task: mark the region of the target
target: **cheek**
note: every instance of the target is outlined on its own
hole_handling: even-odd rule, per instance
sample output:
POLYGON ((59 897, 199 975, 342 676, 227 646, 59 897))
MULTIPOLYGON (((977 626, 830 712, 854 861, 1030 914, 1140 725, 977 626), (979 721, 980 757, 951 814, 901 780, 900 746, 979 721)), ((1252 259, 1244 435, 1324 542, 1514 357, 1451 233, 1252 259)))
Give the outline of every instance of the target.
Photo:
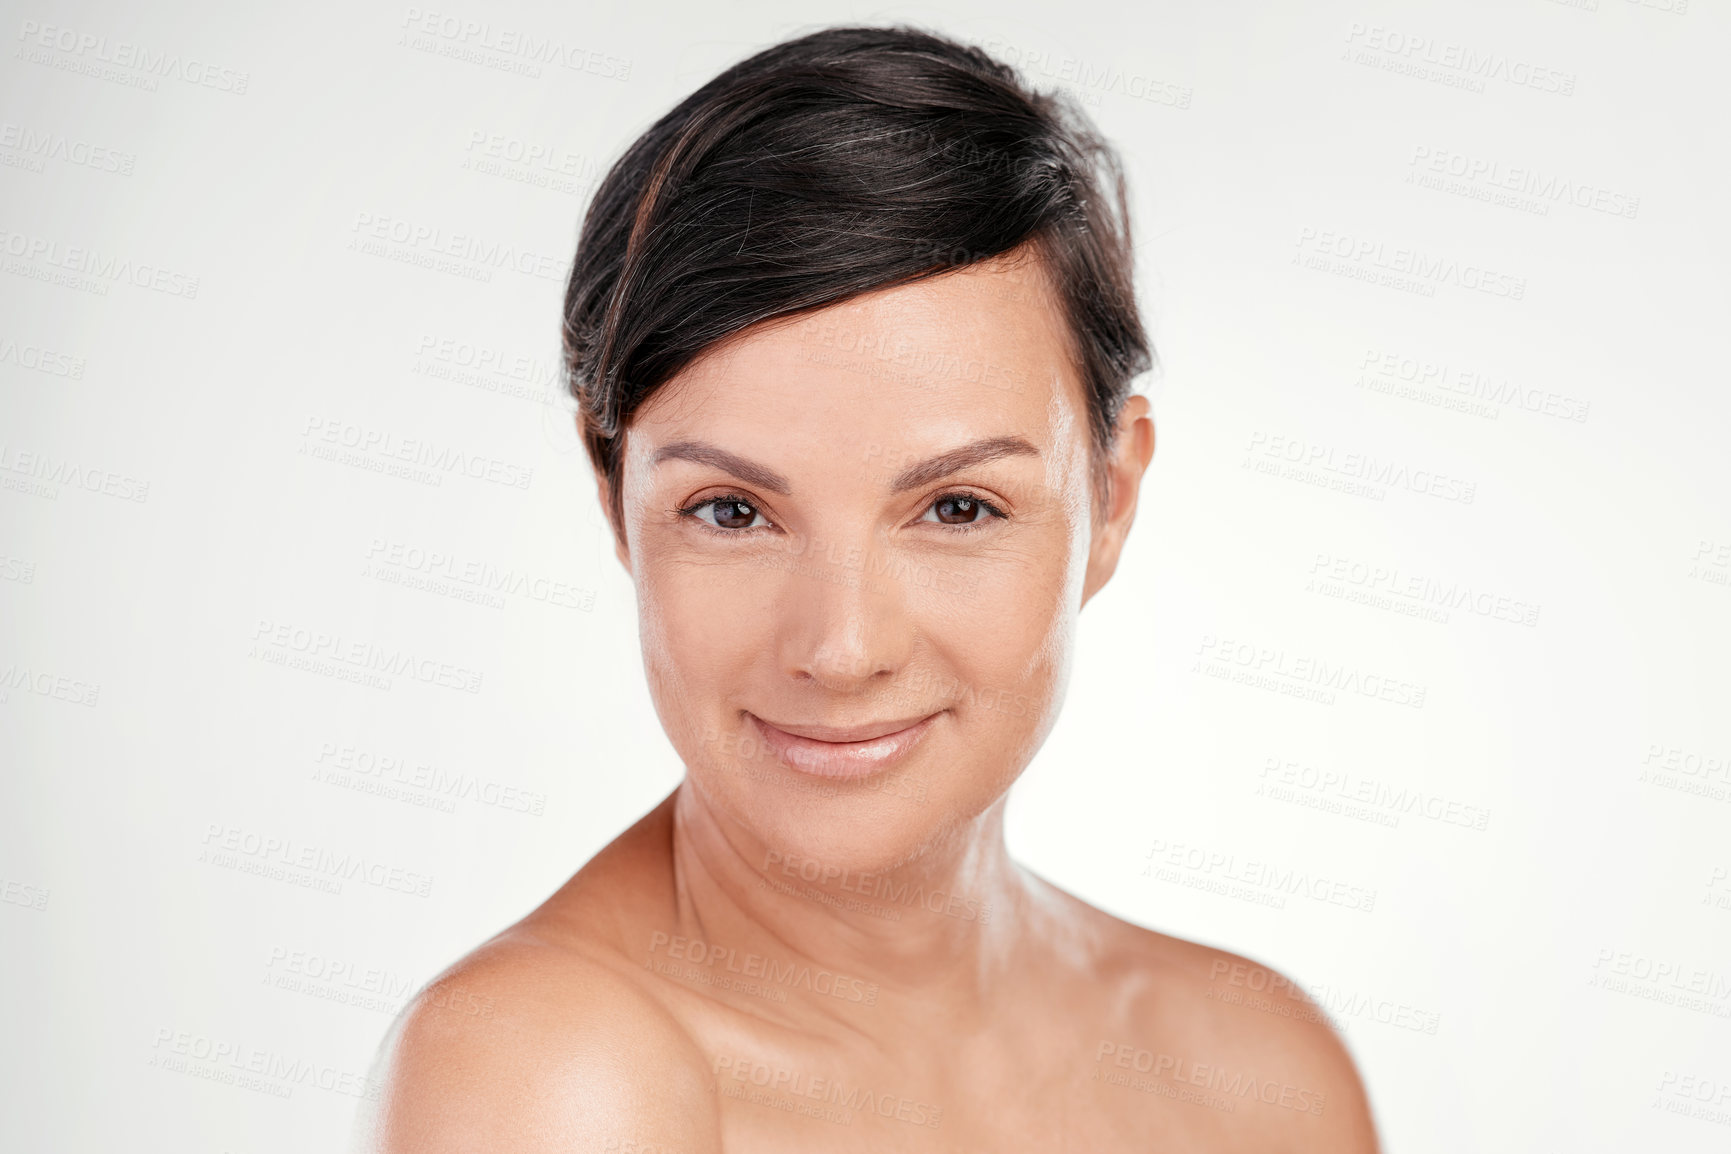
POLYGON ((673 694, 684 703, 727 682, 754 650, 761 651, 762 608, 751 604, 752 586, 746 575, 699 565, 658 564, 648 557, 639 571, 637 586, 641 640, 646 669, 658 690, 673 694))
POLYGON ((1038 724, 1038 718, 1060 687, 1069 651, 1073 615, 1068 608, 1074 580, 1072 552, 1062 533, 1051 533, 1027 549, 994 558, 990 564, 971 566, 968 592, 957 595, 932 594, 925 598, 926 634, 948 674, 961 680, 962 705, 977 704, 982 722, 1003 727, 1004 736, 1038 724))

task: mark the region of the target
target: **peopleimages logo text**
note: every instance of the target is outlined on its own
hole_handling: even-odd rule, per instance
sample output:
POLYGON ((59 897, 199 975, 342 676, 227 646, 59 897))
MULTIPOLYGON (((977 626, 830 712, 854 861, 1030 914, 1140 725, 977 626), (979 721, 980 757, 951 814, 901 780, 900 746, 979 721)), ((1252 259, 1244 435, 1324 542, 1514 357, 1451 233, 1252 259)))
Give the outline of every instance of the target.
POLYGON ((407 33, 433 38, 453 46, 489 51, 531 64, 557 64, 571 71, 584 72, 601 78, 622 81, 629 80, 633 61, 522 30, 411 6, 406 8, 401 26, 407 33))
POLYGON ((123 40, 112 41, 107 37, 26 19, 22 21, 16 39, 28 48, 53 50, 84 61, 92 61, 138 71, 157 79, 173 79, 238 95, 246 93, 251 74, 171 52, 156 50, 123 40))
POLYGON ((200 288, 200 278, 158 265, 141 262, 90 247, 64 245, 57 240, 39 235, 15 232, 0 226, 0 254, 94 278, 98 281, 119 282, 185 299, 196 299, 200 288))
POLYGON ((1305 226, 1301 228, 1296 244, 1301 254, 1330 257, 1357 265, 1415 278, 1419 282, 1444 284, 1515 301, 1523 300, 1527 285, 1526 278, 1450 258, 1435 257, 1413 248, 1390 246, 1379 240, 1305 226))
POLYGON ((423 683, 473 693, 481 692, 483 674, 479 671, 423 657, 412 652, 358 640, 348 640, 341 635, 260 618, 251 637, 256 647, 262 646, 266 652, 297 655, 339 663, 365 672, 390 676, 406 676, 423 683))

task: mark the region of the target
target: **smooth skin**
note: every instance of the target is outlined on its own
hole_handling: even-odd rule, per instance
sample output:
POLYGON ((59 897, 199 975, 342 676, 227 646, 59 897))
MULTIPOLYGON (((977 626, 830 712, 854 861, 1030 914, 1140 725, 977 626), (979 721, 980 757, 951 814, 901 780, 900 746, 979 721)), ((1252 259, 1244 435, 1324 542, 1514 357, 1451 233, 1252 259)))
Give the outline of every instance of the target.
POLYGON ((1094 502, 1085 398, 1060 307, 1037 258, 1028 251, 755 328, 698 359, 640 409, 627 434, 617 554, 635 583, 647 680, 660 719, 688 771, 680 786, 527 917, 466 957, 422 992, 394 1026, 380 1054, 381 1097, 360 1118, 359 1147, 394 1154, 618 1151, 624 1154, 870 1152, 1377 1151, 1367 1100, 1351 1059, 1327 1020, 1284 978, 1242 958, 1122 922, 1053 887, 1009 859, 1002 830, 1006 792, 1040 748, 1063 703, 1079 611, 1114 573, 1155 443, 1147 399, 1131 396, 1120 417, 1106 503, 1094 502), (930 717, 922 739, 892 768, 858 780, 827 780, 788 766, 766 749, 754 718, 795 727, 856 727, 930 717))

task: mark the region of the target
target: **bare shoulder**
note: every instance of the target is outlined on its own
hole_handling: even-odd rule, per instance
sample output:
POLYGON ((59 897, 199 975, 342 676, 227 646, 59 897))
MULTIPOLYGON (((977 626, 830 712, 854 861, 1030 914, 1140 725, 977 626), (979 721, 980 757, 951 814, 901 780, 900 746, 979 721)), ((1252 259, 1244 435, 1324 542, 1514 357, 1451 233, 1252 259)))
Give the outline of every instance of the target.
POLYGON ((1353 1058, 1325 1012, 1288 975, 1253 959, 1128 923, 1071 898, 1084 909, 1095 933, 1104 984, 1118 1000, 1110 1021, 1119 1034, 1101 1039, 1093 1055, 1100 1077, 1140 1078, 1151 1094, 1180 1090, 1181 1097, 1224 1114, 1258 1149, 1376 1154, 1379 1148, 1366 1092, 1353 1058))
POLYGON ((487 1150, 662 1149, 698 1154, 719 1150, 715 1096, 701 1055, 677 1021, 632 982, 602 963, 518 928, 483 946, 424 989, 400 1017, 382 1047, 376 1083, 380 1096, 358 1134, 360 1149, 381 1154, 487 1150))
POLYGON ((380 1099, 363 1148, 385 1154, 475 1150, 666 1149, 698 1154, 718 1149, 715 1097, 701 1055, 678 1022, 630 980, 592 958, 518 928, 485 945, 424 989, 395 1025, 381 1055, 380 1099))
POLYGON ((644 989, 610 944, 617 931, 617 912, 600 893, 648 903, 661 899, 654 867, 655 813, 600 854, 535 913, 471 953, 428 985, 403 1012, 384 1041, 375 1071, 378 1096, 357 1124, 357 1147, 369 1154, 439 1154, 478 1151, 647 1150, 707 1154, 719 1151, 717 1101, 708 1067, 684 1026, 644 989))

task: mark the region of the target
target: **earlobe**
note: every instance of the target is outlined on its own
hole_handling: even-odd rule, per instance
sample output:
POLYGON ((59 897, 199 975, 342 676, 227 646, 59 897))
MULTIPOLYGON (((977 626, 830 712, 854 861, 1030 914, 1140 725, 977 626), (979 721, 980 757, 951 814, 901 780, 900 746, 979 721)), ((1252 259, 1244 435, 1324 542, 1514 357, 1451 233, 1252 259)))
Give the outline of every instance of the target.
POLYGON ((1137 482, 1149 465, 1155 450, 1155 427, 1151 412, 1151 405, 1146 396, 1141 394, 1132 394, 1126 401, 1120 414, 1119 423, 1120 444, 1132 450, 1137 482))
POLYGON ((632 570, 628 547, 620 526, 614 519, 611 489, 605 477, 596 471, 595 476, 597 496, 604 522, 613 542, 615 555, 628 574, 631 574, 632 570))
POLYGON ((1135 393, 1126 400, 1117 423, 1117 437, 1109 467, 1110 492, 1108 512, 1095 533, 1090 551, 1081 604, 1085 605, 1114 573, 1124 544, 1134 520, 1141 481, 1152 458, 1155 444, 1155 431, 1147 397, 1135 393))

